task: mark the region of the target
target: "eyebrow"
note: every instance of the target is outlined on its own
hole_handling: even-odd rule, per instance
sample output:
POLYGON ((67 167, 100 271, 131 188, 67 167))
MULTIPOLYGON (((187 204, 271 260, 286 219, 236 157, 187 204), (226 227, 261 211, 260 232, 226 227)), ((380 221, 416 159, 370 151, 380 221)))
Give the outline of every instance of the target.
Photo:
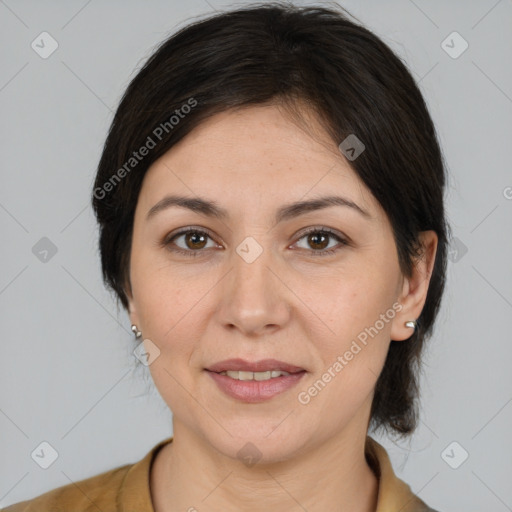
MULTIPOLYGON (((146 221, 153 217, 158 213, 171 207, 178 207, 190 210, 201 215, 218 219, 223 221, 229 219, 229 214, 227 210, 221 207, 214 201, 198 197, 191 197, 176 195, 168 195, 153 206, 147 213, 146 221)), ((323 209, 334 206, 339 206, 348 207, 356 211, 366 218, 370 219, 371 215, 365 210, 349 199, 339 196, 326 196, 305 201, 300 201, 288 204, 278 209, 275 216, 275 224, 279 223, 283 221, 291 219, 306 213, 323 209)))

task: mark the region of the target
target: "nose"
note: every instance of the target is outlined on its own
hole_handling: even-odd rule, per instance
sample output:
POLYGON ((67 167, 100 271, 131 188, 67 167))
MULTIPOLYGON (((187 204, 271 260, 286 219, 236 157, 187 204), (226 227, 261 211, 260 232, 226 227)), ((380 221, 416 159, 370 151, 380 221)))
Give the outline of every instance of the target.
POLYGON ((228 329, 238 329, 243 335, 248 337, 271 333, 282 328, 289 322, 291 309, 291 305, 289 300, 292 293, 285 284, 276 260, 272 255, 270 250, 266 249, 253 261, 244 258, 234 251, 230 263, 231 270, 225 278, 219 290, 220 298, 220 306, 217 311, 219 321, 228 329))

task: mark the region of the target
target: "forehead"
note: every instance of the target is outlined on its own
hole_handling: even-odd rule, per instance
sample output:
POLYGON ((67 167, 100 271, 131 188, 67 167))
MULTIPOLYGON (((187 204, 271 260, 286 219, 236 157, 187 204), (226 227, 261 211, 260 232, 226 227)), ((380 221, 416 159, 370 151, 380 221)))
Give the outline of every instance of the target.
POLYGON ((306 113, 300 123, 278 107, 268 105, 231 110, 214 115, 203 122, 149 167, 145 176, 140 199, 149 208, 167 193, 171 192, 237 201, 243 201, 247 208, 265 206, 266 198, 274 202, 286 202, 339 192, 368 210, 380 208, 376 201, 341 153, 336 144, 324 130, 313 115, 306 113))
POLYGON ((271 173, 274 166, 286 167, 287 163, 296 167, 304 158, 309 162, 317 165, 328 161, 332 164, 339 155, 336 145, 325 132, 311 113, 299 124, 288 115, 283 109, 273 105, 267 106, 246 107, 236 110, 229 110, 215 115, 204 121, 168 152, 177 161, 184 155, 188 161, 211 161, 229 169, 253 171, 260 161, 267 165, 261 167, 261 171, 271 173), (249 158, 256 155, 256 161, 249 158))

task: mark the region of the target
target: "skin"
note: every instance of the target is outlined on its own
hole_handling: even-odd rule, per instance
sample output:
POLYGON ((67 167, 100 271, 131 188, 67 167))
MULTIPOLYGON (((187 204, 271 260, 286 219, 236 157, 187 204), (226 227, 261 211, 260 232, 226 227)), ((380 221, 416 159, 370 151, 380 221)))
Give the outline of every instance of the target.
POLYGON ((438 239, 432 230, 421 234, 425 250, 409 279, 401 274, 391 226, 386 214, 312 115, 304 126, 291 119, 281 107, 268 105, 220 113, 204 122, 148 168, 135 211, 128 294, 131 320, 161 352, 149 367, 157 389, 173 414, 174 441, 159 452, 151 471, 151 493, 156 512, 195 510, 294 511, 305 509, 311 512, 328 510, 375 511, 379 483, 364 458, 364 447, 375 384, 383 365, 391 339, 407 341, 413 331, 403 323, 419 317, 425 301, 438 239), (297 386, 260 404, 243 403, 224 394, 204 369, 209 365, 236 356, 252 361, 272 357, 308 370, 297 386), (402 308, 306 406, 298 402, 298 393, 308 389, 350 346, 360 332, 374 323, 396 303, 402 308), (334 194, 346 197, 368 212, 368 218, 347 206, 332 206, 274 224, 274 212, 286 203, 334 194), (169 193, 210 199, 229 212, 229 218, 221 221, 174 205, 146 220, 147 211, 169 193), (235 251, 247 236, 254 237, 263 252, 250 264, 235 251), (189 226, 211 231, 211 237, 199 240, 182 235, 163 247, 165 237, 189 226), (328 227, 349 241, 344 246, 334 237, 312 239, 301 232, 310 227, 328 227), (258 463, 248 468, 236 454, 249 441, 262 453, 258 463), (194 257, 172 252, 172 248, 199 253, 194 257), (317 253, 335 248, 335 254, 322 256, 317 253))

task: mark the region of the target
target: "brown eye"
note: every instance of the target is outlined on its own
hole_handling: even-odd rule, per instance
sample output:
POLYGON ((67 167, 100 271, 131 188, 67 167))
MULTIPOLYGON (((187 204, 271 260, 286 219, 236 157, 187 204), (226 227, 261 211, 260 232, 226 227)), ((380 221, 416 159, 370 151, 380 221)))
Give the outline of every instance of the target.
POLYGON ((188 255, 189 256, 196 256, 206 251, 202 250, 216 247, 216 244, 212 242, 213 245, 207 247, 208 239, 211 240, 211 236, 206 232, 198 229, 191 228, 181 231, 172 236, 167 237, 163 240, 162 245, 172 251, 188 255))
POLYGON ((345 246, 349 244, 348 241, 338 234, 332 231, 328 228, 321 228, 323 229, 315 228, 317 229, 312 229, 302 235, 299 239, 299 241, 305 239, 307 247, 300 247, 309 251, 310 254, 317 256, 331 255, 337 252, 341 246, 345 246), (338 241, 338 247, 335 245, 326 250, 332 238, 338 241))
POLYGON ((189 232, 184 235, 184 238, 186 246, 191 249, 203 249, 206 244, 207 235, 197 232, 189 232))
POLYGON ((328 243, 330 236, 328 233, 327 235, 322 232, 315 232, 308 235, 308 244, 315 249, 321 250, 328 246, 328 243))

